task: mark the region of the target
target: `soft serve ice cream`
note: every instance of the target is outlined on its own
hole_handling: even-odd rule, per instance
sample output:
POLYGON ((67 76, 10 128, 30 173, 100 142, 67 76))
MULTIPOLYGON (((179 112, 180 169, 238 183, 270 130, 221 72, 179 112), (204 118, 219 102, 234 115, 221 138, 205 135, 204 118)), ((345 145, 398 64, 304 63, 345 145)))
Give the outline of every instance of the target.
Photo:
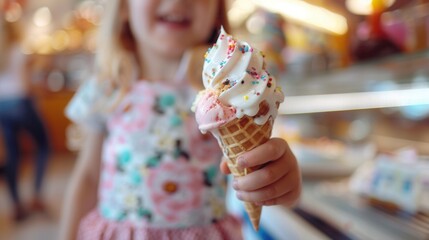
MULTIPOLYGON (((270 139, 273 123, 280 103, 283 102, 284 96, 280 88, 276 86, 276 81, 265 69, 264 58, 261 52, 251 47, 248 43, 236 40, 222 29, 220 35, 216 43, 206 53, 203 71, 203 82, 206 89, 199 93, 194 104, 195 117, 200 129, 203 133, 209 131, 217 138, 225 156, 228 160, 227 164, 234 177, 240 177, 252 172, 253 168, 242 169, 237 166, 237 156, 264 143, 270 139)), ((245 208, 255 229, 258 229, 262 207, 250 202, 244 202, 245 208)))
POLYGON ((205 88, 197 97, 195 110, 196 114, 196 119, 202 132, 212 130, 236 118, 240 118, 245 115, 250 116, 256 116, 254 120, 256 124, 263 125, 271 116, 273 120, 277 114, 278 105, 283 102, 284 96, 281 90, 277 85, 275 79, 266 71, 262 52, 255 49, 245 42, 235 40, 232 36, 227 34, 222 28, 217 42, 206 52, 203 73, 203 81, 205 88), (268 112, 265 114, 258 114, 261 102, 264 100, 268 106, 268 112))

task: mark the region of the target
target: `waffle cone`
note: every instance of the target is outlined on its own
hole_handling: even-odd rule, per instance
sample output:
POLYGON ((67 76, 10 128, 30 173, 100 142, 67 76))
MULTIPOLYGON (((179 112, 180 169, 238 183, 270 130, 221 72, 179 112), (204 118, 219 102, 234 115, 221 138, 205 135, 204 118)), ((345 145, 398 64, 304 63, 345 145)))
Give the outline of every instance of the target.
MULTIPOLYGON (((269 118, 267 122, 263 125, 259 125, 255 123, 253 117, 245 116, 239 119, 236 119, 222 126, 218 130, 218 138, 224 153, 228 160, 227 164, 232 174, 236 177, 244 176, 253 171, 253 169, 247 168, 241 171, 237 166, 236 161, 239 155, 243 153, 251 150, 269 140, 271 134, 273 122, 272 118, 269 118)), ((249 202, 244 202, 245 209, 249 216, 255 230, 258 230, 262 207, 249 202)))

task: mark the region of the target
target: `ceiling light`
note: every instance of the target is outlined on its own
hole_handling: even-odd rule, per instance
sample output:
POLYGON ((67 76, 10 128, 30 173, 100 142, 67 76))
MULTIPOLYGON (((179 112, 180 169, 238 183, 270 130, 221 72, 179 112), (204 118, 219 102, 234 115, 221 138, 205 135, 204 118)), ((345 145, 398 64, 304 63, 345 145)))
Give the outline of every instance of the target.
POLYGON ((19 20, 21 18, 22 14, 22 8, 20 4, 16 2, 12 2, 9 7, 5 13, 5 20, 9 22, 15 22, 19 20))
POLYGON ((341 35, 345 34, 348 30, 348 26, 347 21, 345 17, 339 14, 333 12, 325 8, 321 7, 299 0, 252 0, 253 3, 259 6, 275 13, 279 13, 286 18, 294 20, 299 22, 305 25, 316 28, 323 31, 336 34, 341 35))
POLYGON ((52 19, 51 11, 50 11, 48 7, 42 7, 37 10, 36 11, 33 16, 33 21, 35 25, 39 27, 43 27, 47 26, 51 23, 52 19))
POLYGON ((355 14, 360 15, 369 15, 374 12, 373 5, 375 2, 373 1, 379 1, 379 3, 384 4, 384 7, 387 8, 391 6, 392 6, 395 1, 396 0, 347 0, 346 2, 346 6, 349 11, 355 14))
POLYGON ((228 12, 228 18, 230 22, 232 27, 237 27, 241 25, 255 10, 256 6, 251 1, 245 0, 237 0, 235 1, 234 1, 229 11, 228 12))

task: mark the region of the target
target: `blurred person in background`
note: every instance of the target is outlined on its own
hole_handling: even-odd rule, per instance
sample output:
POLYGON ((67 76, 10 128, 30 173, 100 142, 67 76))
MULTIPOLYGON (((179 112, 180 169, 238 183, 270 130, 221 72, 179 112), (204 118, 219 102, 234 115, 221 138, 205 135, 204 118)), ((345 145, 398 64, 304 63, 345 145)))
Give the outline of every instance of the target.
POLYGON ((39 114, 34 104, 30 84, 30 62, 28 56, 23 53, 20 48, 20 42, 22 38, 21 25, 17 22, 12 23, 5 20, 5 13, 3 8, 0 13, 0 118, 0 122, 1 132, 3 133, 6 152, 6 159, 5 174, 7 183, 13 204, 13 218, 18 221, 23 219, 27 216, 29 211, 45 211, 45 206, 42 200, 42 184, 44 175, 47 165, 50 149, 47 134, 39 114), (23 131, 27 133, 34 141, 36 154, 35 155, 36 164, 35 169, 34 192, 29 208, 25 208, 20 196, 18 187, 19 173, 19 167, 22 160, 22 152, 20 144, 20 136, 23 131))
POLYGON ((250 19, 254 19, 255 21, 259 21, 261 26, 256 27, 253 31, 255 30, 254 37, 259 48, 264 54, 268 72, 272 75, 280 80, 280 76, 286 72, 286 62, 283 55, 287 46, 287 41, 285 31, 284 33, 287 24, 286 20, 279 14, 271 12, 267 10, 263 9, 257 9, 250 19))

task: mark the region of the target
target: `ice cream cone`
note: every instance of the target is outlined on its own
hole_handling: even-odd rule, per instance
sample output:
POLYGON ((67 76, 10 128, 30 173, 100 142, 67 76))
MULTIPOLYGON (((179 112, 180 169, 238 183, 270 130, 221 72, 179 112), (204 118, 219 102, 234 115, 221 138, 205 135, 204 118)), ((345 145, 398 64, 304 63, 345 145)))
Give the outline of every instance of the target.
MULTIPOLYGON (((245 116, 239 119, 236 119, 223 126, 218 129, 219 139, 221 145, 225 155, 228 159, 227 163, 230 170, 234 177, 244 176, 253 171, 251 168, 239 169, 237 166, 236 161, 238 156, 243 153, 251 150, 269 140, 272 129, 272 121, 271 117, 263 126, 254 123, 253 117, 245 116)), ((253 226, 255 230, 258 230, 262 207, 250 202, 244 202, 245 209, 248 214, 253 226)))
MULTIPOLYGON (((215 135, 224 152, 224 156, 228 158, 228 165, 234 177, 244 176, 256 170, 251 168, 239 169, 236 163, 239 155, 267 142, 270 138, 274 119, 277 115, 279 104, 284 101, 284 94, 277 85, 276 79, 266 71, 263 54, 245 42, 237 40, 225 32, 223 27, 217 41, 206 53, 202 75, 205 89, 198 94, 194 104, 193 109, 198 126, 202 133, 210 132, 215 135)), ((262 207, 250 202, 245 202, 245 207, 255 230, 258 230, 262 207)))
MULTIPOLYGON (((259 223, 262 210, 262 206, 259 206, 251 202, 244 202, 244 206, 247 213, 254 229, 258 232, 259 227, 259 223)), ((234 163, 230 160, 228 160, 228 166, 230 170, 234 177, 238 177, 243 176, 251 172, 253 171, 250 169, 245 169, 241 172, 234 163)))

